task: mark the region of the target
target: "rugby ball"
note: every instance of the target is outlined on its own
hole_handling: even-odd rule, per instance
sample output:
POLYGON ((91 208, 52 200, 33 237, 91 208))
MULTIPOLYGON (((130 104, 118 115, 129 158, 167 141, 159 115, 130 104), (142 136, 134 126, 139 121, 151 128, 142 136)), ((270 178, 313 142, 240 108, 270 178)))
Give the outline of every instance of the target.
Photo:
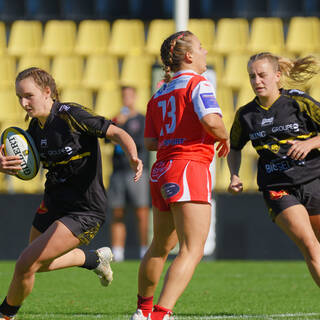
POLYGON ((19 156, 22 161, 21 166, 22 169, 17 172, 16 177, 23 180, 29 180, 35 177, 39 170, 40 162, 40 158, 34 142, 31 136, 27 132, 20 128, 16 127, 9 127, 2 132, 1 139, 1 145, 4 144, 4 156, 19 156))

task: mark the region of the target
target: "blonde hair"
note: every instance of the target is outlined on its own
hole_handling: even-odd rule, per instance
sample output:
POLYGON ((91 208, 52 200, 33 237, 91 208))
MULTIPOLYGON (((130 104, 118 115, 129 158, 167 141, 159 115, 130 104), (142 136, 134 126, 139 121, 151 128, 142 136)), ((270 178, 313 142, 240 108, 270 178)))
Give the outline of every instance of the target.
POLYGON ((166 39, 164 41, 161 47, 161 57, 163 64, 163 69, 165 73, 164 78, 165 83, 171 81, 171 72, 176 72, 178 71, 185 56, 185 52, 192 52, 192 48, 190 36, 193 35, 190 31, 182 31, 175 33, 170 36, 166 39))
POLYGON ((302 58, 292 59, 280 56, 275 55, 269 52, 263 52, 254 55, 250 57, 247 67, 249 68, 253 62, 259 60, 266 59, 272 64, 275 71, 280 71, 281 74, 280 87, 304 84, 320 71, 320 64, 319 60, 315 57, 311 55, 302 58))
MULTIPOLYGON (((51 98, 55 101, 59 101, 59 95, 55 81, 51 75, 49 73, 42 69, 35 67, 30 67, 20 72, 17 76, 15 82, 16 84, 22 80, 31 77, 34 81, 40 88, 44 89, 47 87, 49 87, 51 91, 51 98)), ((28 121, 29 117, 27 114, 25 117, 25 121, 28 121)))

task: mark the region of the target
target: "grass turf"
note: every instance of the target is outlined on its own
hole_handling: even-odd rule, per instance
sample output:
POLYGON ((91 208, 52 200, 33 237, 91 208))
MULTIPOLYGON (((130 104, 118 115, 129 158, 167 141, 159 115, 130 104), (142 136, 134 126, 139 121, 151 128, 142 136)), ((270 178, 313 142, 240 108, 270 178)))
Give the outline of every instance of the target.
MULTIPOLYGON (((177 303, 174 310, 177 320, 190 319, 283 319, 320 319, 319 289, 312 280, 303 261, 280 262, 268 261, 205 261, 200 263, 189 285, 177 303)), ((111 286, 107 288, 101 287, 97 276, 92 272, 79 268, 74 268, 47 273, 37 274, 34 290, 25 302, 19 313, 18 320, 47 319, 71 320, 76 319, 129 319, 136 307, 138 261, 129 261, 121 263, 113 263, 114 280, 111 286)), ((0 288, 1 300, 5 295, 13 272, 14 262, 8 262, 0 261, 0 288)), ((159 287, 155 296, 159 295, 159 287)))

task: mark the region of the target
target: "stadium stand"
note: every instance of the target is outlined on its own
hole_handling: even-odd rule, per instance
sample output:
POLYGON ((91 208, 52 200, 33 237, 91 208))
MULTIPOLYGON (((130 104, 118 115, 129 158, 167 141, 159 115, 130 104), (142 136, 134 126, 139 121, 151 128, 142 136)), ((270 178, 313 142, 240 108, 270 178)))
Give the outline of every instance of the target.
POLYGON ((7 35, 6 26, 5 22, 1 21, 0 22, 0 56, 4 54, 7 54, 7 35))
POLYGON ((65 56, 56 56, 53 58, 51 71, 52 75, 56 81, 58 87, 60 88, 79 87, 81 84, 83 72, 83 66, 84 62, 82 56, 72 55, 67 55, 65 56))
POLYGON ((25 18, 28 19, 32 19, 39 20, 43 22, 50 20, 62 19, 61 18, 61 12, 60 1, 54 0, 49 1, 39 0, 25 0, 25 18))
POLYGON ((318 17, 292 17, 289 22, 288 31, 286 42, 286 49, 289 53, 297 56, 302 55, 313 53, 319 53, 320 49, 320 21, 318 17))
POLYGON ((2 89, 13 88, 16 74, 16 60, 14 56, 4 55, 0 57, 0 89, 2 89))
POLYGON ((79 23, 74 50, 75 53, 86 56, 96 54, 105 54, 108 52, 108 48, 110 35, 110 23, 105 20, 83 20, 79 23))
POLYGON ((63 102, 74 102, 84 106, 88 108, 93 109, 93 95, 91 90, 87 88, 79 87, 75 87, 77 88, 64 88, 61 93, 60 96, 60 100, 63 102))
POLYGON ((0 20, 1 20, 7 23, 10 23, 16 20, 23 19, 25 15, 25 0, 1 0, 0 3, 0 20))
POLYGON ((82 0, 64 0, 62 1, 61 2, 61 15, 63 19, 79 21, 87 19, 94 19, 95 15, 94 5, 94 1, 82 0))
POLYGON ((20 57, 17 68, 17 72, 19 72, 27 68, 34 67, 38 67, 45 70, 45 71, 50 72, 50 58, 46 56, 42 55, 33 55, 31 56, 24 56, 20 57))
POLYGON ((83 86, 91 89, 96 91, 102 88, 108 89, 112 89, 116 88, 119 84, 119 74, 118 61, 115 56, 105 55, 90 55, 87 59, 84 71, 82 82, 83 86))
POLYGON ((113 90, 107 89, 100 89, 97 94, 96 102, 95 107, 95 112, 109 119, 113 119, 119 111, 121 107, 121 95, 120 88, 118 88, 113 90))
POLYGON ((8 45, 8 53, 11 55, 20 57, 22 56, 39 54, 42 42, 42 25, 40 21, 36 20, 17 20, 12 23, 10 35, 8 45))
POLYGON ((247 19, 241 18, 223 18, 218 21, 217 25, 217 29, 216 38, 214 44, 214 51, 225 56, 232 53, 243 53, 247 50, 247 46, 249 38, 249 23, 247 19))
POLYGON ((303 4, 301 0, 269 0, 268 3, 268 15, 275 17, 279 17, 283 19, 286 19, 295 16, 301 15, 301 12, 303 12, 303 4))
POLYGON ((109 47, 109 53, 113 54, 119 57, 123 57, 129 54, 134 55, 138 55, 142 54, 145 45, 144 24, 142 20, 135 19, 131 20, 120 19, 115 21, 112 25, 111 32, 111 37, 109 47))
POLYGON ((45 24, 44 28, 43 43, 42 42, 41 52, 46 55, 51 56, 59 55, 64 54, 72 54, 74 49, 76 33, 76 25, 75 21, 69 20, 50 20, 45 24))
POLYGON ((256 17, 266 17, 267 15, 267 0, 258 0, 260 1, 252 0, 235 0, 234 3, 234 8, 235 16, 238 17, 243 17, 248 19, 252 19, 256 17))

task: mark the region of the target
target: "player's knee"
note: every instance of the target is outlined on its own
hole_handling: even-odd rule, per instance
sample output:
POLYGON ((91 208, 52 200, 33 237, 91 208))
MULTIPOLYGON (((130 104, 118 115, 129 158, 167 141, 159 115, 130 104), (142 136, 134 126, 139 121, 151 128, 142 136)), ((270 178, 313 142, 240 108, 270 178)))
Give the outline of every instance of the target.
POLYGON ((123 222, 124 216, 124 212, 122 208, 116 208, 118 209, 114 209, 112 213, 112 221, 115 222, 123 222))
POLYGON ((319 260, 320 262, 320 245, 317 239, 309 238, 308 239, 300 240, 300 244, 299 242, 298 245, 300 248, 302 252, 307 258, 311 258, 313 260, 319 260))
POLYGON ((41 262, 31 257, 26 253, 23 252, 18 259, 16 263, 15 270, 16 273, 22 275, 22 274, 27 275, 32 274, 36 272, 40 269, 42 265, 41 262))

